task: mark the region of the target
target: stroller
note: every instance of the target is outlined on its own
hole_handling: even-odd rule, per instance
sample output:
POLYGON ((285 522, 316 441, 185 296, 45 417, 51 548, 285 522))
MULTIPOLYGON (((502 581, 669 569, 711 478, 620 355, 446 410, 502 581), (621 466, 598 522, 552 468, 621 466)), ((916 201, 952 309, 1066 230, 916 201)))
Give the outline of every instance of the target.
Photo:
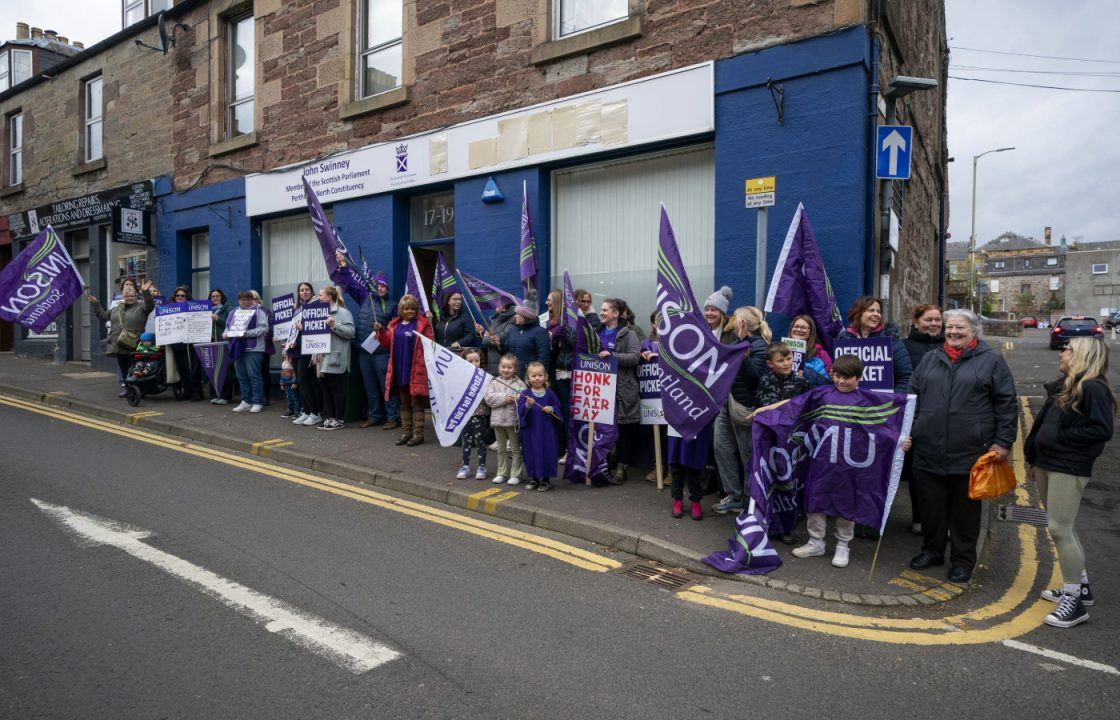
POLYGON ((170 388, 178 400, 181 391, 178 385, 169 383, 167 377, 167 367, 163 350, 147 353, 135 352, 131 354, 132 363, 129 368, 125 379, 126 399, 130 406, 135 407, 139 405, 143 397, 159 394, 170 388))

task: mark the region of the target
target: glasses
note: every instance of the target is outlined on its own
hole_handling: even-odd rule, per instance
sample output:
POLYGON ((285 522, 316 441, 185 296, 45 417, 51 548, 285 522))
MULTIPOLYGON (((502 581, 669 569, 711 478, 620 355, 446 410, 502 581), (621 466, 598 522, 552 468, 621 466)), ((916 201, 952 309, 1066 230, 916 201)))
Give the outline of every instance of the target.
POLYGON ((177 293, 173 296, 176 298, 185 298, 188 296, 184 293, 177 293))

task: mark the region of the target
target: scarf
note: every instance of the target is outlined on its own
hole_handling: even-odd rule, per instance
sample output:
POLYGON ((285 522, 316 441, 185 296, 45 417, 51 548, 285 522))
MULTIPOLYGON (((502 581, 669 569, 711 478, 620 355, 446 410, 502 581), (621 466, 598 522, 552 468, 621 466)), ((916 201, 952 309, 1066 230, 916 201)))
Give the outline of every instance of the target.
POLYGON ((866 336, 859 330, 857 326, 853 325, 847 328, 848 332, 857 338, 862 338, 871 337, 872 334, 882 332, 885 330, 885 324, 881 324, 872 329, 866 336))
POLYGON ((955 364, 959 359, 965 349, 974 349, 978 346, 979 338, 975 338, 964 348, 952 348, 946 340, 943 346, 943 350, 949 358, 951 362, 955 364))

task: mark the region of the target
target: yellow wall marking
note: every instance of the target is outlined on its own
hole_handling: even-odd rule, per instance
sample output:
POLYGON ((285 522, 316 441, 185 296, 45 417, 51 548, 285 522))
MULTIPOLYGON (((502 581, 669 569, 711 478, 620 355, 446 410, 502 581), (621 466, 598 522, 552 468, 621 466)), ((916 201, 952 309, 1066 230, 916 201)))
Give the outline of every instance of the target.
POLYGON ((482 499, 486 497, 500 493, 502 489, 498 487, 494 487, 469 495, 467 507, 472 510, 477 510, 482 499))
POLYGON ((491 514, 495 512, 497 504, 517 496, 519 493, 511 490, 495 496, 486 499, 483 505, 484 512, 491 514))

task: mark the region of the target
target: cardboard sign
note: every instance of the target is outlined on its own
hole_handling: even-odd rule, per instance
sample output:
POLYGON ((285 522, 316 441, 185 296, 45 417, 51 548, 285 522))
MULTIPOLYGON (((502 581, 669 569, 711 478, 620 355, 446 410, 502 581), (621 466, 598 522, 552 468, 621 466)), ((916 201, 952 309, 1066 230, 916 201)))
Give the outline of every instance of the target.
POLYGON ((282 343, 287 341, 295 315, 295 295, 290 293, 273 298, 270 305, 270 322, 272 327, 273 337, 276 342, 282 343))
POLYGON ((640 424, 645 425, 662 425, 666 424, 661 397, 660 377, 661 373, 658 359, 655 357, 648 361, 641 361, 636 368, 636 373, 639 385, 640 413, 640 424))
POLYGON ((328 303, 313 302, 304 304, 301 308, 301 320, 302 324, 301 341, 301 353, 305 355, 321 354, 330 352, 331 338, 331 330, 327 323, 330 316, 330 307, 328 303))
POLYGON ((570 407, 572 420, 614 425, 617 384, 617 359, 613 357, 603 358, 590 355, 580 354, 575 357, 572 370, 570 407))
POLYGON ((209 342, 211 338, 211 308, 209 300, 162 304, 154 308, 156 344, 161 346, 169 344, 186 343, 202 343, 209 342))
POLYGON ((891 337, 879 337, 877 338, 847 338, 834 340, 833 358, 837 358, 842 355, 854 355, 860 358, 864 366, 860 387, 863 389, 894 392, 893 355, 893 342, 891 337))
POLYGON ((233 310, 226 332, 228 338, 237 338, 244 337, 246 331, 255 316, 256 311, 256 307, 245 309, 240 307, 233 310))
POLYGON ((795 373, 801 370, 807 350, 807 342, 802 339, 797 339, 789 337, 783 337, 780 341, 789 346, 792 352, 793 363, 792 370, 795 373))

